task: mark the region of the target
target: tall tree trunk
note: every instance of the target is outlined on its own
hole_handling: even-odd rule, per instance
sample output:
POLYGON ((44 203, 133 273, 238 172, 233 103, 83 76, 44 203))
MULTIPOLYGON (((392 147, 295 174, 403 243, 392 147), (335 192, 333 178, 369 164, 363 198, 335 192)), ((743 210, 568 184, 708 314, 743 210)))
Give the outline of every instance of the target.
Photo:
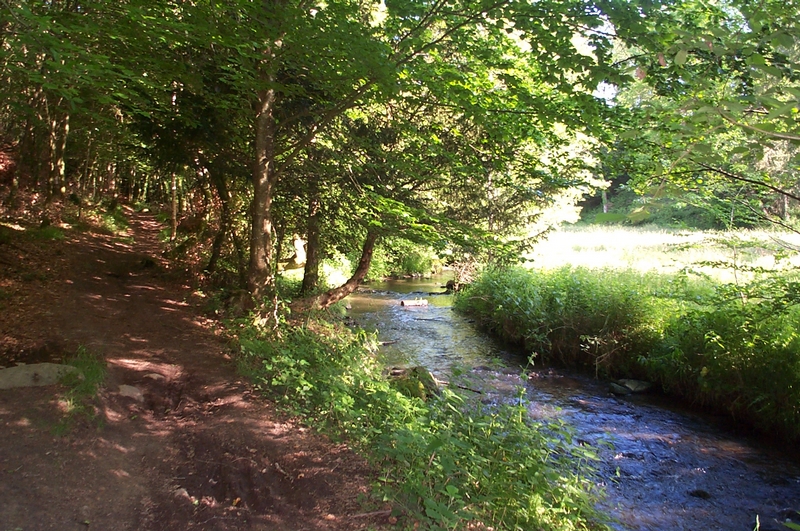
POLYGON ((354 291, 365 277, 369 270, 374 250, 378 237, 378 233, 374 231, 369 231, 362 249, 362 253, 357 267, 353 275, 343 285, 328 291, 323 294, 294 301, 291 305, 292 310, 296 312, 324 309, 343 299, 354 291))
POLYGON ((177 235, 177 218, 178 208, 177 185, 177 176, 174 170, 171 177, 171 234, 170 241, 175 242, 177 235))
POLYGON ((212 245, 212 252, 205 270, 206 273, 210 274, 215 272, 217 263, 221 254, 223 244, 231 223, 230 200, 230 194, 227 187, 227 182, 222 174, 215 172, 209 177, 215 188, 221 204, 220 224, 212 245))
POLYGON ((318 288, 319 280, 319 270, 321 257, 320 246, 320 236, 321 204, 319 193, 315 186, 313 191, 313 195, 309 205, 309 212, 307 224, 307 235, 306 260, 301 291, 302 296, 309 296, 318 288))
POLYGON ((93 138, 89 135, 86 147, 86 153, 83 168, 82 175, 79 176, 79 180, 78 195, 82 198, 85 196, 86 190, 90 177, 90 168, 93 164, 92 153, 92 144, 93 138))
POLYGON ((69 132, 69 114, 59 112, 58 105, 52 111, 50 115, 49 144, 49 187, 48 194, 52 196, 62 196, 66 191, 65 151, 69 132))
POLYGON ((105 185, 105 195, 110 197, 117 198, 117 184, 116 180, 117 172, 117 165, 116 161, 109 161, 106 166, 105 185))
POLYGON ((19 152, 17 173, 31 177, 35 175, 35 158, 36 151, 35 147, 36 143, 35 133, 35 129, 32 117, 27 117, 19 144, 19 152))
POLYGON ((232 224, 230 232, 236 255, 237 261, 237 267, 239 279, 239 285, 241 289, 246 289, 247 286, 248 272, 244 242, 239 237, 234 225, 232 224))
POLYGON ((274 107, 276 103, 276 94, 273 88, 259 93, 258 112, 256 116, 255 139, 255 153, 256 159, 253 174, 254 195, 251 207, 252 220, 250 246, 250 259, 248 271, 248 289, 257 305, 267 297, 276 307, 274 239, 271 208, 277 176, 274 165, 275 139, 275 130, 274 107))

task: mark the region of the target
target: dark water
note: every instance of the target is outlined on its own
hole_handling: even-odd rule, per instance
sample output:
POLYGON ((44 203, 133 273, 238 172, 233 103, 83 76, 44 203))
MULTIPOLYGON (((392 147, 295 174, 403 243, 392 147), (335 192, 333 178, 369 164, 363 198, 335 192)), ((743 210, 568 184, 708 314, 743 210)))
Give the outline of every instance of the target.
POLYGON ((598 480, 608 494, 601 508, 618 521, 617 529, 672 531, 677 530, 722 530, 749 531, 755 529, 786 531, 787 518, 800 525, 800 453, 772 450, 727 431, 716 418, 692 412, 656 395, 635 395, 619 398, 609 393, 607 384, 586 376, 534 366, 529 368, 529 376, 522 379, 520 367, 526 360, 522 353, 512 352, 474 328, 471 322, 451 310, 452 296, 432 294, 445 282, 440 279, 429 281, 396 281, 372 285, 349 297, 351 317, 364 328, 378 331, 380 340, 388 343, 382 353, 388 365, 424 365, 441 379, 448 379, 453 368, 466 368, 470 384, 492 401, 513 400, 519 387, 524 385, 532 418, 565 420, 574 427, 579 440, 598 448, 600 457, 598 480), (402 307, 400 300, 428 299, 428 307, 402 307))

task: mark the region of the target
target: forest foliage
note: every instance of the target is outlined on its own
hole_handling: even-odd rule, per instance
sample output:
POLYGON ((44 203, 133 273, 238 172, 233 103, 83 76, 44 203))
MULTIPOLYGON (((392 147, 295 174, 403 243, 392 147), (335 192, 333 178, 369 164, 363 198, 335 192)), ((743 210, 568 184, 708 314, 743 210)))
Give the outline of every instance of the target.
MULTIPOLYGON (((297 261, 295 242, 306 242, 303 275, 291 295, 294 312, 330 307, 372 275, 425 270, 446 263, 469 276, 481 264, 512 265, 580 199, 595 207, 593 221, 653 222, 722 228, 770 223, 795 229, 800 135, 800 30, 795 1, 461 0, 308 1, 2 0, 0 7, 0 181, 3 219, 33 223, 42 238, 62 237, 59 220, 76 225, 92 214, 114 233, 124 228, 120 202, 154 210, 167 223, 168 258, 185 261, 207 285, 241 290, 260 322, 280 323, 279 272, 297 261), (348 278, 328 288, 323 263, 344 258, 351 264, 348 278)), ((499 269, 481 278, 458 300, 488 327, 544 355, 601 372, 646 375, 668 391, 798 437, 797 279, 790 273, 773 273, 743 284, 710 284, 685 276, 663 277, 571 269, 539 274, 499 269)), ((528 424, 517 407, 466 412, 464 398, 449 392, 427 405, 389 388, 368 356, 363 337, 285 327, 276 335, 240 337, 244 368, 278 400, 385 455, 383 484, 397 504, 446 528, 489 522, 501 528, 593 528, 599 524, 576 464, 588 461, 563 427, 528 424)))
POLYGON ((444 257, 512 262, 551 224, 564 218, 541 216, 552 205, 568 205, 610 184, 612 197, 621 189, 637 195, 621 213, 606 203, 598 219, 648 220, 677 205, 691 208, 709 224, 750 224, 768 220, 789 226, 796 196, 798 89, 796 11, 790 3, 568 1, 425 2, 409 0, 322 3, 294 0, 216 3, 130 0, 113 5, 93 0, 13 0, 0 6, 0 137, 15 166, 3 172, 4 206, 41 217, 66 198, 78 205, 115 197, 132 203, 158 205, 172 215, 172 245, 195 260, 195 270, 214 282, 248 288, 257 306, 275 304, 275 279, 296 235, 305 239, 308 253, 302 290, 308 307, 332 305, 366 277, 376 247, 396 256, 406 241, 444 257), (353 282, 321 298, 320 261, 336 255, 353 256, 353 282))

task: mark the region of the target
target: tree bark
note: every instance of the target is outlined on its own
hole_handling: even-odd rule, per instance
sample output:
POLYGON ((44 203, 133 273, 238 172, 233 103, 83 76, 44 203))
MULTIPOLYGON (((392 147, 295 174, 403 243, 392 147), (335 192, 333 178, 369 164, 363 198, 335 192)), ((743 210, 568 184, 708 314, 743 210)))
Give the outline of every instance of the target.
POLYGON ((244 247, 244 243, 238 235, 234 225, 232 223, 230 233, 237 259, 237 267, 239 279, 239 287, 243 290, 247 288, 247 276, 248 272, 247 268, 248 266, 246 258, 246 250, 244 247))
POLYGON ((51 123, 50 140, 51 156, 50 154, 51 167, 50 167, 52 187, 51 194, 55 196, 62 196, 66 191, 66 149, 69 132, 69 114, 64 112, 62 116, 58 109, 55 109, 51 123))
POLYGON ((304 297, 309 296, 318 289, 319 281, 319 270, 321 257, 320 248, 320 236, 321 204, 318 191, 315 188, 314 193, 309 205, 309 214, 307 224, 307 233, 306 262, 304 268, 304 272, 301 293, 304 297))
POLYGON ((223 176, 216 172, 211 175, 211 180, 215 188, 220 201, 221 206, 220 225, 213 242, 211 255, 205 271, 210 274, 215 272, 217 263, 221 253, 223 244, 231 223, 230 200, 230 194, 227 187, 227 182, 223 176))
POLYGON ((274 249, 273 226, 271 207, 277 177, 274 166, 275 144, 275 128, 274 109, 276 102, 276 94, 274 89, 260 91, 255 128, 255 166, 253 172, 254 195, 251 207, 252 220, 250 246, 250 259, 248 271, 248 289, 257 304, 266 298, 275 299, 274 249))
POLYGON ((177 189, 177 179, 176 172, 173 170, 171 178, 171 231, 170 242, 175 242, 177 235, 177 214, 178 210, 177 189))
POLYGON ((292 311, 297 312, 325 309, 343 299, 354 291, 365 277, 370 267, 374 249, 378 238, 378 233, 375 231, 369 231, 362 249, 362 253, 357 267, 353 275, 343 285, 328 291, 322 294, 294 301, 291 305, 292 311))

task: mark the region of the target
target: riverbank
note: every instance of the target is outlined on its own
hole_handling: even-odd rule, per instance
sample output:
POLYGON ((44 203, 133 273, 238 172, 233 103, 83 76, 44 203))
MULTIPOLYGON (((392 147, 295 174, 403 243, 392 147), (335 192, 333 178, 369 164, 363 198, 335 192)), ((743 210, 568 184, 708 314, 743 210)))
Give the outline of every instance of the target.
POLYGON ((476 329, 475 321, 451 309, 452 296, 444 295, 430 298, 432 304, 425 308, 404 308, 399 302, 418 292, 430 292, 437 282, 392 281, 374 285, 349 297, 348 321, 379 332, 380 358, 391 365, 424 365, 442 379, 454 381, 472 389, 471 395, 485 404, 525 404, 530 422, 557 421, 570 427, 573 442, 592 449, 599 459, 590 463, 597 471, 592 478, 604 493, 597 508, 612 519, 611 528, 622 531, 754 530, 758 518, 761 531, 783 531, 788 518, 800 524, 796 509, 800 494, 800 456, 795 452, 782 452, 756 439, 737 435, 723 415, 702 414, 672 398, 655 392, 622 396, 611 394, 607 380, 545 365, 539 360, 527 368, 524 353, 476 329))
POLYGON ((685 274, 662 274, 566 267, 548 271, 510 270, 490 271, 457 297, 456 307, 477 320, 483 328, 507 341, 521 345, 539 359, 589 371, 611 378, 645 378, 657 384, 663 391, 709 410, 724 412, 742 424, 789 441, 800 441, 800 313, 797 274, 788 273, 760 276, 747 283, 727 284, 685 274))
POLYGON ((530 423, 524 400, 511 404, 482 403, 469 392, 460 393, 457 387, 444 388, 437 394, 408 392, 414 385, 392 385, 375 354, 377 345, 373 336, 348 330, 341 325, 311 320, 300 326, 285 329, 278 335, 251 328, 240 332, 243 370, 265 392, 289 412, 333 435, 354 442, 379 471, 379 490, 394 509, 393 514, 420 522, 423 528, 487 530, 544 529, 555 531, 606 529, 608 518, 596 509, 596 502, 601 493, 594 478, 594 449, 575 443, 569 428, 556 420, 530 423))

